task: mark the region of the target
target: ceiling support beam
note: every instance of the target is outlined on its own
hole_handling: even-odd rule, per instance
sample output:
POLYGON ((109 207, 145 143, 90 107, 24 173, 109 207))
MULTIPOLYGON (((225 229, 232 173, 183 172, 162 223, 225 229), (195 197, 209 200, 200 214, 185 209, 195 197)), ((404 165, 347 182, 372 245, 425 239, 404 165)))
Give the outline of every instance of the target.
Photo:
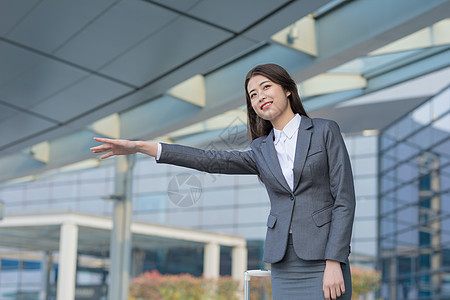
POLYGON ((367 55, 368 53, 433 24, 448 17, 448 12, 450 8, 450 1, 442 0, 431 1, 413 0, 399 0, 395 1, 385 0, 373 1, 367 0, 352 1, 336 10, 332 11, 316 21, 318 57, 308 64, 303 65, 293 76, 297 82, 301 82, 312 77, 325 72, 356 58, 367 55))

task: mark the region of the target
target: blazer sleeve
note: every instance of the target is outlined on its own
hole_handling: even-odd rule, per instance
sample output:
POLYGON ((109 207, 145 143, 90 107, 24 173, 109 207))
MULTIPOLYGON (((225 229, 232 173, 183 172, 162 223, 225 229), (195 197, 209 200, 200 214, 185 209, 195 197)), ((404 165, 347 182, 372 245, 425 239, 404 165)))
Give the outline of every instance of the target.
POLYGON ((330 189, 332 196, 335 200, 332 212, 332 218, 329 235, 325 252, 325 259, 329 259, 339 261, 345 263, 350 252, 350 245, 355 209, 355 198, 354 185, 351 165, 348 153, 338 125, 335 121, 329 121, 325 133, 325 139, 329 170, 330 185, 330 189))
POLYGON ((196 148, 173 144, 167 144, 161 143, 162 148, 161 155, 157 163, 165 163, 190 168, 210 173, 229 174, 259 174, 254 157, 253 150, 241 151, 204 150, 196 148))

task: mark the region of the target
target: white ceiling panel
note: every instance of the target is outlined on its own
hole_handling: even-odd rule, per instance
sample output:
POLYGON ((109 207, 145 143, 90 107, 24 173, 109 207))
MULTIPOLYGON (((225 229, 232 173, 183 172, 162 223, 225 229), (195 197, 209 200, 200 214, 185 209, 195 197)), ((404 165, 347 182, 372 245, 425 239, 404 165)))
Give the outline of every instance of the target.
POLYGON ((129 0, 120 2, 109 10, 96 20, 80 33, 56 52, 57 56, 88 68, 93 69, 97 69, 147 37, 159 30, 177 17, 178 15, 168 10, 141 0, 129 0))
POLYGON ((272 1, 274 0, 253 0, 249 1, 235 0, 229 0, 225 1, 221 0, 210 0, 206 1, 203 1, 193 7, 188 13, 189 14, 236 32, 240 32, 248 26, 262 18, 270 15, 272 11, 278 8, 288 1, 284 0, 272 1))
POLYGON ((159 3, 163 5, 174 9, 178 11, 186 12, 187 11, 195 5, 197 4, 195 3, 199 3, 203 0, 148 0, 148 2, 159 3))
POLYGON ((64 122, 97 107, 99 107, 107 102, 128 92, 131 90, 129 87, 110 81, 95 75, 92 75, 87 78, 82 80, 76 84, 57 94, 39 104, 32 107, 33 111, 42 115, 50 117, 59 121, 64 122))
POLYGON ((45 59, 43 57, 34 53, 12 45, 11 44, 0 41, 0 89, 9 82, 11 81, 22 73, 45 59))
POLYGON ((55 124, 43 119, 27 114, 22 112, 14 115, 15 116, 0 121, 0 136, 2 137, 0 140, 0 149, 4 146, 13 144, 18 141, 28 137, 29 136, 52 127, 56 125, 55 124))
POLYGON ((35 5, 40 1, 36 0, 22 1, 12 0, 2 0, 0 3, 0 12, 7 12, 1 15, 0 22, 0 35, 3 36, 15 26, 26 14, 35 5))
POLYGON ((81 78, 90 75, 86 72, 75 68, 57 61, 49 59, 45 59, 38 63, 6 85, 0 87, 0 99, 7 102, 20 107, 27 108, 60 91, 66 88, 81 78))
POLYGON ((38 5, 6 36, 10 39, 33 48, 49 53, 53 52, 56 48, 62 45, 68 38, 74 34, 104 11, 110 5, 115 1, 111 0, 98 0, 94 1, 88 0, 66 1, 54 0, 45 0, 38 5))
POLYGON ((181 17, 140 44, 101 70, 101 72, 129 83, 140 86, 158 77, 176 67, 182 64, 231 36, 229 33, 187 18, 181 17))

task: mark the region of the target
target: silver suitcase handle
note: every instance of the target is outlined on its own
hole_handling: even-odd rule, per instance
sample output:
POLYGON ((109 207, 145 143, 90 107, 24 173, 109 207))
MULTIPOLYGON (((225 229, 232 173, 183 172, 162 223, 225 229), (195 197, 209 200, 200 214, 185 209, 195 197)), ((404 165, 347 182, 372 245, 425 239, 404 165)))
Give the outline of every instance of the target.
POLYGON ((271 275, 271 271, 269 270, 248 270, 244 272, 244 300, 249 300, 250 298, 250 283, 251 277, 270 277, 271 275))

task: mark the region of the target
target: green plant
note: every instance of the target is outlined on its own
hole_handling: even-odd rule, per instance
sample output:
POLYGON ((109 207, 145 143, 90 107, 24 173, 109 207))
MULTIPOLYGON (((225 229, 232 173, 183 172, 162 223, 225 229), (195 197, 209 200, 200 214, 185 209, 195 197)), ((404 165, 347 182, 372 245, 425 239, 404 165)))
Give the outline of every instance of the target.
POLYGON ((352 285, 352 298, 359 299, 360 296, 379 289, 380 285, 381 273, 376 270, 367 268, 351 267, 352 285))
POLYGON ((254 277, 250 282, 250 300, 272 300, 272 298, 271 279, 266 277, 264 278, 254 277))
POLYGON ((149 299, 154 300, 239 300, 238 296, 239 282, 229 277, 222 277, 216 280, 195 277, 189 274, 171 275, 162 275, 155 270, 150 272, 146 272, 131 280, 130 287, 130 299, 137 300, 145 300, 149 299))

